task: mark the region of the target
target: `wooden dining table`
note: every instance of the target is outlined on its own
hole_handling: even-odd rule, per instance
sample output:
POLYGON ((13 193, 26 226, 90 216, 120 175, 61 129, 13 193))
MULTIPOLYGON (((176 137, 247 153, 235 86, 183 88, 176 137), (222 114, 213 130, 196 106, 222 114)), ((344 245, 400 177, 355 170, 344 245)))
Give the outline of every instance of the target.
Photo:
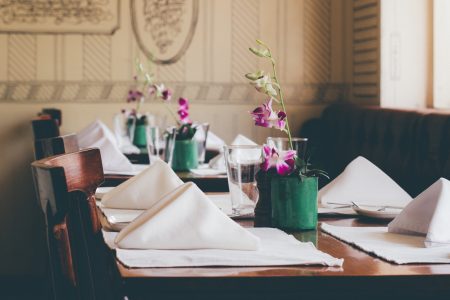
MULTIPOLYGON (((305 266, 273 267, 200 267, 178 268, 127 268, 118 261, 117 263, 126 291, 132 299, 295 299, 450 299, 450 264, 418 264, 398 265, 387 262, 341 241, 319 230, 291 232, 299 241, 314 243, 318 249, 335 257, 345 259, 342 267, 305 266)), ((319 221, 338 226, 386 226, 386 222, 374 221, 367 219, 332 217, 321 217, 319 221)), ((253 226, 253 220, 239 220, 240 224, 245 227, 253 226)))

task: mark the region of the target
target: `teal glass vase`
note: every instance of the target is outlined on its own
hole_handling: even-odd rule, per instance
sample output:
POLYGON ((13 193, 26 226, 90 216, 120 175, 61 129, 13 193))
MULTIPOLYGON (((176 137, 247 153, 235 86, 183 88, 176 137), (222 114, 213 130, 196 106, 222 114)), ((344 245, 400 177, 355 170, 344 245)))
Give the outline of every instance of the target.
POLYGON ((317 226, 318 214, 317 200, 318 188, 318 177, 306 177, 301 180, 298 176, 273 176, 271 179, 271 195, 272 217, 272 226, 282 229, 291 231, 306 230, 315 230, 317 226))
POLYGON ((190 169, 194 169, 198 167, 198 149, 197 142, 192 139, 187 140, 176 140, 173 151, 172 164, 172 169, 175 171, 189 171, 190 169))
POLYGON ((146 129, 147 125, 136 125, 135 128, 133 139, 133 144, 138 147, 141 148, 145 148, 147 144, 146 133, 146 129))

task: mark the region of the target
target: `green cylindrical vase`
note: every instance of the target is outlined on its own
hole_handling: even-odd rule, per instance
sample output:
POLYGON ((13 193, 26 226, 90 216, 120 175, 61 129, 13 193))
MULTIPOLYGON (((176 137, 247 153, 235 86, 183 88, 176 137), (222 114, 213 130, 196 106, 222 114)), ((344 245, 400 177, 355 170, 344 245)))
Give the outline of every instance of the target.
POLYGON ((176 171, 187 171, 190 169, 194 169, 198 167, 198 151, 197 142, 192 139, 190 140, 176 140, 173 151, 172 164, 172 169, 176 171))
POLYGON ((318 188, 318 177, 308 177, 301 180, 296 176, 290 176, 286 177, 278 176, 271 177, 271 193, 272 215, 272 226, 282 229, 295 231, 296 230, 309 230, 316 229, 318 216, 317 200, 318 188))
POLYGON ((145 148, 147 144, 146 137, 146 126, 148 125, 136 125, 134 130, 133 143, 136 146, 140 148, 145 148))

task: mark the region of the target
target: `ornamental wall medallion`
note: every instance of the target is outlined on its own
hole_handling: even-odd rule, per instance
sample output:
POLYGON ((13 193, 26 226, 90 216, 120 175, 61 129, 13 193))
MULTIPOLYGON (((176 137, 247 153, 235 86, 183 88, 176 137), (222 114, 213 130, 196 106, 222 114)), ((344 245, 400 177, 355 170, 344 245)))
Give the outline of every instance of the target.
POLYGON ((56 0, 52 1, 46 0, 21 1, 13 0, 0 0, 0 32, 17 33, 25 32, 28 33, 61 33, 102 34, 111 34, 119 28, 119 18, 120 0, 56 0))
POLYGON ((192 40, 196 27, 198 19, 199 5, 198 0, 131 0, 130 4, 131 18, 133 31, 138 44, 143 53, 154 62, 158 64, 169 64, 174 63, 181 58, 188 48, 192 40))

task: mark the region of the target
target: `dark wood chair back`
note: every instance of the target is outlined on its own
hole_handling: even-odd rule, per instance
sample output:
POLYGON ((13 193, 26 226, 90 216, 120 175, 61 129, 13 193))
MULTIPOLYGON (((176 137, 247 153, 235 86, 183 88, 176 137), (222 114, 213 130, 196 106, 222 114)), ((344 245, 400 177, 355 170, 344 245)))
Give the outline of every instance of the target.
POLYGON ((60 154, 69 153, 75 152, 79 150, 78 140, 76 134, 71 134, 69 135, 61 136, 43 139, 35 140, 35 158, 38 160, 43 158, 60 154))
POLYGON ((38 119, 32 120, 32 125, 34 137, 35 140, 56 137, 60 135, 59 127, 57 122, 55 119, 49 118, 42 118, 38 119))
POLYGON ((57 123, 58 126, 61 126, 62 122, 62 112, 60 109, 54 108, 43 108, 41 112, 37 115, 40 117, 48 116, 49 118, 54 119, 57 123))
POLYGON ((120 281, 113 253, 104 242, 95 202, 95 190, 104 180, 100 153, 98 149, 88 149, 82 151, 49 157, 32 163, 32 167, 41 207, 46 217, 48 232, 47 239, 51 265, 53 291, 56 299, 121 299, 120 281))

